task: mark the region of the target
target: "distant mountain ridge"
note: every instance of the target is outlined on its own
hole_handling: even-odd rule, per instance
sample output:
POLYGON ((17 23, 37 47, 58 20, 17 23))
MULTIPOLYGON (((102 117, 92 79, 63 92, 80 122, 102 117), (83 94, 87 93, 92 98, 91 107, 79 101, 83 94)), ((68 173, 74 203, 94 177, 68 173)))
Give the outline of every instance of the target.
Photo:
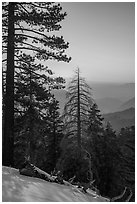
POLYGON ((105 98, 97 99, 95 100, 97 104, 99 109, 101 112, 102 113, 107 113, 116 112, 123 103, 122 101, 116 98, 113 98, 107 97, 105 98))
POLYGON ((135 83, 127 83, 123 84, 117 83, 99 83, 97 84, 89 82, 88 84, 89 84, 92 89, 92 92, 95 99, 108 98, 112 98, 117 99, 123 102, 123 103, 134 97, 135 97, 135 83))
POLYGON ((120 131, 120 129, 124 127, 128 127, 134 125, 135 125, 135 108, 128 108, 130 109, 125 109, 127 110, 111 113, 105 114, 103 115, 105 123, 110 122, 114 130, 119 131, 120 131))
POLYGON ((121 105, 120 110, 124 110, 132 107, 133 108, 135 108, 135 97, 132 98, 121 105))
MULTIPOLYGON (((133 83, 120 84, 108 83, 94 83, 88 82, 89 85, 92 89, 92 96, 95 100, 102 114, 105 113, 115 112, 118 111, 130 108, 131 107, 133 107, 132 105, 130 106, 130 104, 124 108, 121 107, 129 100, 135 97, 135 84, 133 83)), ((59 101, 60 107, 60 112, 62 113, 64 106, 67 100, 66 99, 66 89, 62 89, 60 90, 53 90, 52 92, 55 96, 58 101, 59 101)), ((67 82, 68 84, 68 81, 67 82)))

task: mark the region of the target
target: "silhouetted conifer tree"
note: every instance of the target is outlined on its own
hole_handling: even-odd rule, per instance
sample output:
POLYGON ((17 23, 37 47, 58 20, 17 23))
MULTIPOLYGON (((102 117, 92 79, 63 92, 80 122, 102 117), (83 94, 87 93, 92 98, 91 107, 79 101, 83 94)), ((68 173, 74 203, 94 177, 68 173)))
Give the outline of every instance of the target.
POLYGON ((52 87, 60 84, 63 80, 62 78, 52 79, 39 71, 45 71, 51 75, 52 71, 46 66, 42 64, 42 61, 47 60, 53 60, 69 62, 71 60, 64 53, 66 48, 68 48, 68 43, 65 42, 62 36, 58 37, 54 35, 50 36, 49 33, 51 31, 58 31, 61 27, 59 23, 65 18, 66 14, 61 12, 62 8, 61 8, 60 4, 56 4, 49 2, 45 3, 37 2, 36 3, 30 2, 3 2, 3 17, 2 21, 3 41, 3 86, 6 85, 3 87, 4 101, 4 118, 3 157, 3 165, 13 165, 13 151, 14 135, 13 131, 14 127, 14 92, 15 82, 17 87, 19 87, 19 83, 18 76, 21 74, 25 79, 25 71, 31 68, 33 73, 38 80, 43 79, 43 81, 52 87))
POLYGON ((91 161, 92 169, 94 176, 95 181, 96 179, 96 183, 97 185, 100 181, 99 168, 101 166, 103 153, 104 149, 103 148, 103 135, 104 131, 103 124, 103 117, 102 117, 99 109, 96 103, 92 103, 94 104, 90 107, 88 118, 88 119, 87 136, 84 141, 85 148, 87 149, 91 156, 91 161))
POLYGON ((41 117, 38 110, 36 107, 30 106, 23 116, 17 116, 15 119, 15 167, 20 168, 25 158, 29 158, 30 162, 39 167, 49 172, 50 173, 55 167, 60 154, 60 147, 59 145, 61 140, 63 136, 62 129, 62 123, 58 110, 59 109, 58 105, 58 101, 55 100, 54 96, 50 95, 49 100, 45 98, 46 105, 46 109, 45 116, 41 117))

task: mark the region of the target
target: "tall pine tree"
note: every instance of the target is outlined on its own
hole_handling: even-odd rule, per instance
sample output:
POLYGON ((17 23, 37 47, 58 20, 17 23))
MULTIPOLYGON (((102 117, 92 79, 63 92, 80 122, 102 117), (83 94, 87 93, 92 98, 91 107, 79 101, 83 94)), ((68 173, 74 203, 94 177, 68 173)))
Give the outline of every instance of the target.
MULTIPOLYGON (((60 22, 65 18, 66 14, 61 12, 62 10, 60 4, 55 4, 50 2, 44 3, 36 2, 38 3, 28 2, 3 2, 3 17, 2 22, 3 36, 3 84, 6 87, 3 87, 4 95, 4 114, 3 153, 3 165, 13 165, 14 134, 14 91, 15 83, 18 83, 18 76, 20 73, 25 76, 25 71, 31 68, 33 69, 33 74, 38 77, 43 79, 49 86, 49 80, 52 87, 54 83, 62 82, 62 78, 51 80, 47 75, 43 74, 43 70, 50 74, 52 73, 44 63, 42 65, 42 61, 49 60, 53 60, 69 62, 71 60, 64 53, 66 48, 68 48, 68 43, 65 42, 62 36, 58 37, 54 35, 50 36, 49 33, 51 31, 58 31, 61 27, 60 22)), ((15 84, 18 86, 20 84, 15 84)))

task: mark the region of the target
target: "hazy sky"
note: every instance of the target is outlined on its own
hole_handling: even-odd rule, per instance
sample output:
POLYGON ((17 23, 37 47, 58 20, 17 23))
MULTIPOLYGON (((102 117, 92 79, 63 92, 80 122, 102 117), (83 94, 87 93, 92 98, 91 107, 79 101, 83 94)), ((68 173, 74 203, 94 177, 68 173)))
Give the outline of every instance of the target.
POLYGON ((64 12, 65 10, 68 14, 65 19, 61 24, 62 28, 59 34, 63 35, 64 39, 70 43, 69 49, 65 52, 72 57, 70 64, 61 62, 57 63, 50 62, 52 70, 54 70, 56 74, 65 77, 72 77, 74 74, 73 70, 75 70, 77 66, 80 68, 82 76, 86 77, 86 79, 91 81, 120 82, 133 82, 135 77, 135 48, 135 20, 134 3, 130 2, 66 2, 61 3, 64 12))

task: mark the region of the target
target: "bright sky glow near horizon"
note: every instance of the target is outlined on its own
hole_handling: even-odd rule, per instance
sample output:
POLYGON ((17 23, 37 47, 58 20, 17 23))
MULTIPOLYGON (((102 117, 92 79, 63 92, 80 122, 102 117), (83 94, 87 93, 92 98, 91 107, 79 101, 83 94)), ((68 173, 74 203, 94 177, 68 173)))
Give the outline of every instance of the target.
POLYGON ((67 14, 65 20, 61 22, 62 28, 57 34, 63 36, 66 42, 69 42, 69 47, 66 51, 67 55, 72 57, 71 63, 58 62, 56 63, 52 61, 49 63, 51 68, 57 75, 62 76, 66 78, 74 76, 74 70, 78 67, 80 68, 81 74, 85 78, 90 81, 105 82, 135 82, 135 6, 134 2, 62 2, 61 5, 65 13, 66 10, 67 14))

